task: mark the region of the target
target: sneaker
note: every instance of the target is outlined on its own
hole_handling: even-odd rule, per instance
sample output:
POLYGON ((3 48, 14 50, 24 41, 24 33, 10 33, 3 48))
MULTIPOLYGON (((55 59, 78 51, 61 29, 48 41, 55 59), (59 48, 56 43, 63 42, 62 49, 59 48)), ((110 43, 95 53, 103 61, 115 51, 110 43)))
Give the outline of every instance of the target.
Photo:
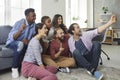
POLYGON ((19 76, 18 68, 12 68, 12 78, 18 78, 19 76))
POLYGON ((94 76, 97 80, 101 80, 103 78, 103 74, 101 72, 97 71, 94 72, 94 76))
POLYGON ((32 77, 28 77, 28 80, 37 80, 37 79, 32 77))
POLYGON ((86 72, 90 75, 91 75, 93 74, 89 71, 86 72))
POLYGON ((19 41, 17 50, 18 52, 22 50, 24 45, 23 42, 19 41))
POLYGON ((70 69, 67 67, 59 67, 59 69, 57 69, 61 72, 68 73, 70 72, 70 69))

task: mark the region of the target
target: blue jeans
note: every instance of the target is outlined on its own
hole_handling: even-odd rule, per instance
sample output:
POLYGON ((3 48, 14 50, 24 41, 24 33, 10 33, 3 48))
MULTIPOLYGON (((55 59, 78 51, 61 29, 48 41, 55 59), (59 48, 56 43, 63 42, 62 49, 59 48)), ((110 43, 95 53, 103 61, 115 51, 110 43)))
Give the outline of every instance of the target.
POLYGON ((12 42, 5 47, 10 48, 14 51, 13 58, 13 63, 12 68, 19 68, 21 64, 21 51, 23 50, 19 50, 18 52, 18 44, 22 41, 14 41, 12 42))
MULTIPOLYGON (((95 44, 94 42, 92 48, 90 52, 87 52, 87 54, 82 54, 84 53, 80 51, 86 51, 84 50, 78 50, 78 47, 75 51, 74 49, 73 56, 75 60, 77 62, 75 63, 79 66, 77 67, 81 66, 85 68, 89 71, 92 73, 94 72, 91 72, 94 68, 94 70, 95 72, 98 66, 100 56, 101 52, 101 44, 99 42, 95 42, 95 44)), ((83 49, 85 49, 84 47, 83 49)))

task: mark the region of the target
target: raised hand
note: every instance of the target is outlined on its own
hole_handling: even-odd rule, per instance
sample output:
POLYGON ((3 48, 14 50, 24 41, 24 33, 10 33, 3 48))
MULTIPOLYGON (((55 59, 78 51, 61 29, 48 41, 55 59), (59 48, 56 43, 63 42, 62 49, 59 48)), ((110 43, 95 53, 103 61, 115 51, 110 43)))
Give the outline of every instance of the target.
POLYGON ((59 51, 62 51, 60 52, 64 51, 64 48, 62 47, 62 43, 60 43, 60 47, 59 51))
POLYGON ((14 34, 13 37, 15 41, 18 37, 19 37, 22 32, 26 27, 25 20, 24 21, 19 31, 14 34))
POLYGON ((20 31, 23 31, 26 27, 25 19, 20 29, 20 31))
POLYGON ((112 15, 109 21, 107 21, 109 22, 99 27, 98 28, 98 33, 102 33, 103 31, 109 27, 114 23, 118 20, 117 19, 115 15, 112 15))
POLYGON ((116 22, 117 20, 116 16, 114 15, 112 15, 110 19, 110 21, 112 24, 116 22))

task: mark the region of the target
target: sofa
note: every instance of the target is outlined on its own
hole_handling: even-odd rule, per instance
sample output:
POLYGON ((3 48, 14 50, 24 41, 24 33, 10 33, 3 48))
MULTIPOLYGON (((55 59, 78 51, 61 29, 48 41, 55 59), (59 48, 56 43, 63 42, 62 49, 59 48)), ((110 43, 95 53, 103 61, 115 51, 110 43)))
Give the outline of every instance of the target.
POLYGON ((2 25, 4 26, 0 26, 0 70, 5 70, 3 69, 11 68, 12 67, 13 57, 13 50, 8 48, 6 48, 5 44, 8 37, 8 35, 10 31, 12 28, 12 26, 8 25, 2 25))

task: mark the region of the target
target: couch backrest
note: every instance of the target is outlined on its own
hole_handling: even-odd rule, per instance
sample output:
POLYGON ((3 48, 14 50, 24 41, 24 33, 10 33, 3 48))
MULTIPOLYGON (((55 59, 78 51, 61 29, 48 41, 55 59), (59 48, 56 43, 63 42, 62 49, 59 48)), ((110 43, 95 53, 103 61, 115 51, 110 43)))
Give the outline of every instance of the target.
POLYGON ((5 44, 8 37, 8 35, 10 31, 12 28, 12 26, 8 25, 2 25, 4 26, 0 26, 0 44, 5 44))

